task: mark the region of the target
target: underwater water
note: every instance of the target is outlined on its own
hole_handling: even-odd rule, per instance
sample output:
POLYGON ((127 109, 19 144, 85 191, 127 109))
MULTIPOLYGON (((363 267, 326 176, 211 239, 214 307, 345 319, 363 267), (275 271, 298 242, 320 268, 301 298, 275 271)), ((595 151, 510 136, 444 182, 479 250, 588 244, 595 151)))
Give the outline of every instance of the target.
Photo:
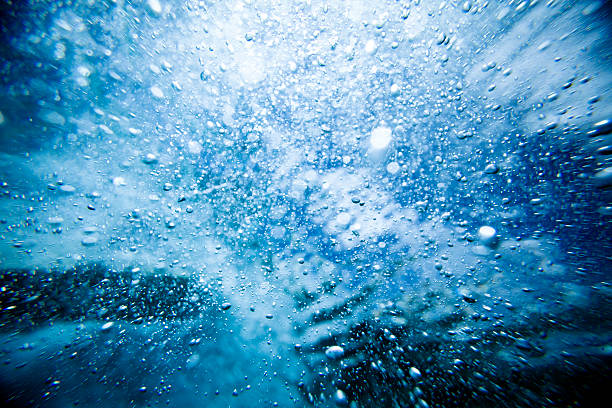
POLYGON ((347 0, 332 2, 313 0, 132 0, 0 1, 0 388, 3 407, 588 407, 607 394, 612 371, 612 9, 607 1, 519 0, 347 0))

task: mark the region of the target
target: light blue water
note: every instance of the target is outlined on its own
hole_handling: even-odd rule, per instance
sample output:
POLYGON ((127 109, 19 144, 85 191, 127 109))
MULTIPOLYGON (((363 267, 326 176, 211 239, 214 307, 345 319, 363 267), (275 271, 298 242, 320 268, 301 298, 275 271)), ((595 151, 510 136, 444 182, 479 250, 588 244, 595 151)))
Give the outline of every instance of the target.
POLYGON ((604 1, 256 1, 223 2, 151 0, 109 1, 2 1, 0 70, 0 286, 0 381, 4 403, 14 406, 175 406, 179 407, 366 406, 588 406, 604 390, 612 348, 610 293, 612 189, 610 8, 604 1))

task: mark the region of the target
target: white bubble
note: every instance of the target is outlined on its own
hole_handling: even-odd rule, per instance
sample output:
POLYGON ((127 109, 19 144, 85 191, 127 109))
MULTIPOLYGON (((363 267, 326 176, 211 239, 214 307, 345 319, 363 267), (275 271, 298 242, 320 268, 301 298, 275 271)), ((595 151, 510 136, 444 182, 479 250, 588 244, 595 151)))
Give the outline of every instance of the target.
POLYGON ((401 91, 401 88, 396 84, 392 84, 394 85, 391 85, 390 90, 392 96, 396 96, 400 95, 401 91))
POLYGON ((80 75, 84 77, 88 77, 91 75, 91 71, 88 67, 84 66, 79 66, 78 68, 77 66, 77 71, 79 74, 80 75))
POLYGON ((98 230, 99 229, 95 226, 88 226, 84 228, 83 231, 84 234, 89 235, 96 233, 98 230))
POLYGON ((98 242, 98 237, 94 235, 87 235, 89 236, 85 236, 81 241, 81 243, 82 245, 87 247, 96 245, 98 242))
POLYGON ((351 219, 351 217, 349 213, 343 212, 339 214, 338 215, 336 219, 336 220, 339 225, 344 226, 348 225, 351 219))
POLYGON ((400 167, 398 163, 396 162, 392 162, 388 164, 386 168, 389 173, 391 174, 395 174, 399 171, 400 167))
POLYGON ((162 10, 162 7, 160 2, 158 1, 160 0, 148 0, 147 3, 148 8, 149 6, 150 11, 156 15, 157 15, 161 14, 162 10))
POLYGON ((612 185, 612 167, 608 167, 594 174, 593 177, 595 184, 599 187, 606 187, 610 185, 612 185))
POLYGON ((109 127, 103 124, 102 123, 99 127, 105 134, 109 135, 113 135, 115 133, 109 127))
POLYGON ((58 226, 62 224, 63 222, 64 221, 62 217, 56 216, 58 217, 50 217, 48 220, 49 224, 53 226, 58 226))
POLYGON ((377 149, 383 149, 387 147, 390 143, 392 138, 392 133, 391 129, 385 126, 379 126, 381 127, 374 128, 371 133, 370 142, 372 148, 377 149))
POLYGON ((59 126, 65 125, 66 121, 65 117, 58 113, 58 112, 50 110, 44 110, 40 112, 39 113, 39 117, 44 121, 51 124, 59 126))
POLYGON ((285 236, 286 232, 286 231, 285 227, 281 226, 273 226, 271 230, 271 236, 275 239, 281 239, 285 236))
POLYGON ((370 55, 375 53, 378 47, 376 41, 372 39, 371 39, 367 41, 365 45, 365 52, 370 55))
POLYGON ((347 406, 348 404, 348 400, 345 393, 342 390, 338 389, 335 394, 334 398, 337 406, 347 406))
POLYGON ((484 245, 489 246, 493 246, 496 244, 497 240, 497 234, 496 230, 492 227, 488 226, 482 226, 478 231, 478 237, 479 239, 484 245))
POLYGON ((101 326, 101 330, 102 332, 106 332, 110 331, 110 329, 114 326, 114 322, 107 322, 101 326))
POLYGON ((202 151, 203 147, 202 146, 199 142, 195 141, 189 141, 188 144, 188 149, 190 153, 194 154, 198 154, 202 151))
POLYGON ((245 83, 250 84, 254 84, 263 80, 267 75, 266 71, 265 60, 259 56, 249 53, 242 56, 238 62, 238 72, 241 78, 245 83))
POLYGON ((76 190, 76 188, 70 185, 61 185, 59 189, 62 193, 69 194, 73 194, 76 190))
POLYGON ((189 369, 195 368, 198 364, 200 362, 200 358, 199 354, 193 353, 186 361, 186 367, 189 369))
POLYGON ((153 96, 160 99, 164 97, 164 93, 163 92, 160 88, 156 86, 152 86, 150 89, 151 92, 153 96))
POLYGON ((341 358, 344 354, 344 351, 342 347, 335 345, 331 346, 326 349, 325 354, 328 358, 333 360, 341 358))
POLYGON ((152 153, 147 153, 145 157, 142 159, 143 163, 148 164, 154 164, 158 162, 158 159, 156 155, 152 153))
POLYGON ((127 184, 127 183, 124 177, 118 176, 119 177, 115 177, 112 179, 112 183, 116 186, 126 186, 127 184))

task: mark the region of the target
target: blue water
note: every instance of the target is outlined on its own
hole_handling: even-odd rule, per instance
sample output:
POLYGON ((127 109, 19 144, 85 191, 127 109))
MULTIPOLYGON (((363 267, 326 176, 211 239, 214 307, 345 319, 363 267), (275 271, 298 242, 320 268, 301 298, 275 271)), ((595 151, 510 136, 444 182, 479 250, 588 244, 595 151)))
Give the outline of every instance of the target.
POLYGON ((2 1, 0 55, 0 345, 0 388, 6 406, 354 407, 589 406, 604 392, 612 355, 611 305, 612 127, 611 10, 605 1, 342 1, 236 1, 2 1))

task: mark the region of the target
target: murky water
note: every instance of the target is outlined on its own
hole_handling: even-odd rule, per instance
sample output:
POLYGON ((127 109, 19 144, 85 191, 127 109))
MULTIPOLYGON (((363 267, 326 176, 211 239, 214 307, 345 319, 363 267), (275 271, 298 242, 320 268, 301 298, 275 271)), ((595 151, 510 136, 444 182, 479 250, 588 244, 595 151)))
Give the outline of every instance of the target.
POLYGON ((612 84, 611 9, 605 1, 227 1, 5 1, 1 2, 0 195, 0 388, 6 406, 354 407, 589 406, 604 392, 612 360, 611 258, 612 254, 612 84))

